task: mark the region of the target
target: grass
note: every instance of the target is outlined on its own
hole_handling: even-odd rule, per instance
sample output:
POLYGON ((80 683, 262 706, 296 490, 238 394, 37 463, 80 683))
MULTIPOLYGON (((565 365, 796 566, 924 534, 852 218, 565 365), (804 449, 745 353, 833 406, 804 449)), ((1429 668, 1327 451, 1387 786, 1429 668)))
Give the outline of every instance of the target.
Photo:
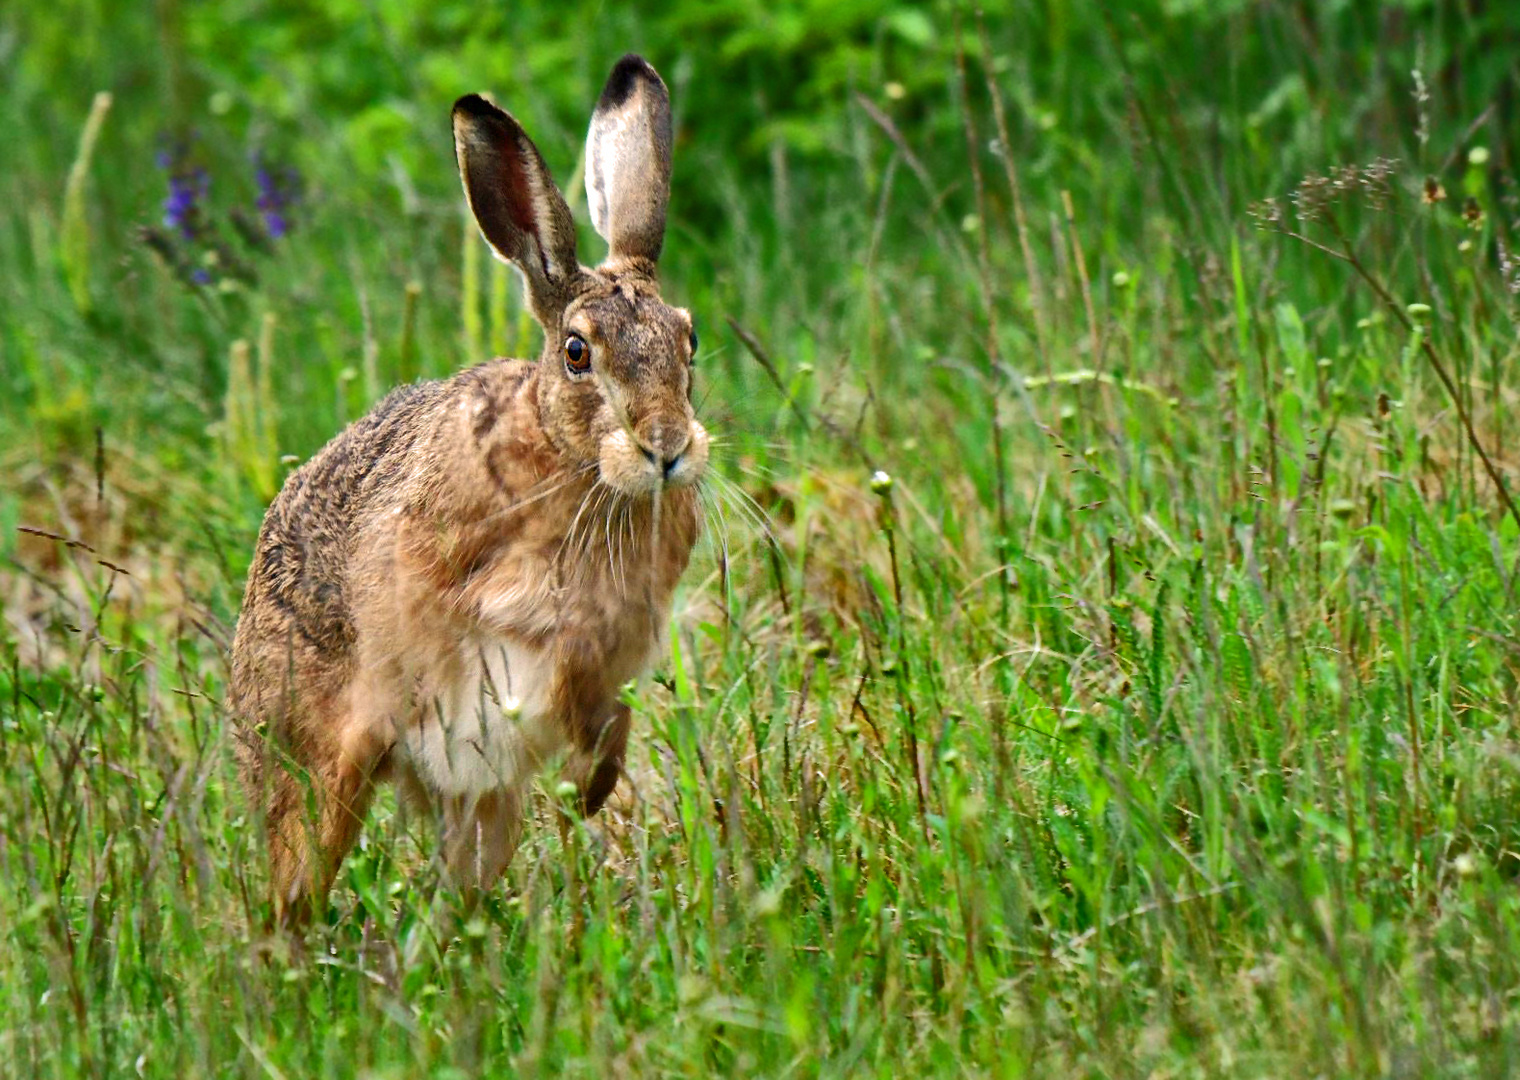
POLYGON ((0 14, 0 112, 17 166, 0 175, 0 605, 0 1075, 451 1076, 486 1074, 820 1076, 1496 1076, 1520 1060, 1520 797, 1515 580, 1520 531, 1493 474, 1514 490, 1514 315, 1511 16, 1482 8, 1196 4, 1113 22, 1094 5, 1052 2, 977 21, 955 5, 881 5, 793 38, 730 5, 625 11, 592 29, 573 64, 548 29, 516 59, 377 2, 346 39, 343 8, 114 12, 66 0, 0 14), (631 38, 668 74, 684 114, 664 290, 699 313, 701 411, 720 441, 707 539, 679 597, 666 656, 636 691, 630 779, 599 818, 561 833, 548 783, 504 890, 472 911, 440 881, 431 827, 383 800, 308 940, 263 935, 265 867, 227 752, 226 648, 261 511, 283 474, 398 381, 538 345, 515 282, 486 262, 463 220, 443 123, 452 94, 492 84, 569 178, 594 80, 631 38), (159 225, 168 179, 152 162, 161 134, 197 129, 189 162, 211 173, 207 230, 190 246, 159 225), (288 237, 243 239, 230 214, 255 204, 250 147, 297 165, 305 184, 288 237), (683 52, 681 29, 728 36, 729 49, 683 52), (1385 182, 1331 169, 1398 157, 1385 182), (817 78, 768 87, 768 66, 817 78))

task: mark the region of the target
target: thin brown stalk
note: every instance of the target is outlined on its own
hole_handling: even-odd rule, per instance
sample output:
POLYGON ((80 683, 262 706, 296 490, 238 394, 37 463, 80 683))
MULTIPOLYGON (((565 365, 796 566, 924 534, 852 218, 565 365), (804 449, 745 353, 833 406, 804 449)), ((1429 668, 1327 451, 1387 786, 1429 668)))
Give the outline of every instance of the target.
POLYGON ((882 521, 888 545, 896 619, 896 647, 897 651, 895 681, 900 704, 906 718, 907 750, 916 799, 920 828, 926 841, 931 837, 927 820, 927 800, 918 739, 916 707, 907 689, 907 666, 908 662, 902 587, 895 533, 895 508, 889 491, 883 496, 882 521))
POLYGON ((726 320, 752 357, 758 362, 799 420, 804 431, 810 430, 809 417, 790 394, 780 374, 768 352, 755 336, 738 323, 732 316, 725 316, 726 320))
MULTIPOLYGON (((988 363, 986 382, 992 434, 992 444, 996 476, 995 485, 998 533, 1000 541, 1007 537, 1007 498, 1002 426, 997 387, 1003 367, 997 322, 997 312, 991 277, 985 185, 979 159, 979 141, 969 99, 961 20, 957 13, 955 25, 957 84, 978 220, 978 238, 977 261, 979 287, 987 326, 984 342, 988 363)), ((1007 604, 1007 575, 1002 575, 1003 599, 1007 604)))
POLYGON ((1070 245, 1073 251, 1089 329, 1094 368, 1101 370, 1102 349, 1089 278, 1082 247, 1076 233, 1073 202, 1069 190, 1063 188, 1061 196, 1070 245))
MULTIPOLYGON (((1520 524, 1520 514, 1497 467, 1488 454, 1474 427, 1470 412, 1464 403, 1464 398, 1442 359, 1433 347, 1429 335, 1422 332, 1420 336, 1421 351, 1450 397, 1469 444, 1480 460, 1505 510, 1520 524)), ((1349 239, 1333 215, 1327 215, 1327 221, 1341 246, 1345 260, 1374 292, 1407 332, 1414 332, 1415 326, 1409 315, 1377 277, 1361 261, 1349 239)))
POLYGON ((1035 330, 1037 347, 1047 375, 1051 374, 1044 295, 1034 259, 1018 170, 1007 124, 1004 102, 988 61, 992 54, 982 9, 976 8, 975 15, 982 54, 984 79, 991 102, 995 127, 1014 213, 1016 231, 1024 265, 1030 298, 1031 315, 1035 330))
POLYGON ((936 186, 928 170, 921 160, 913 151, 907 140, 890 116, 864 95, 856 92, 855 96, 857 103, 871 120, 875 123, 895 146, 930 198, 927 216, 936 233, 942 249, 954 253, 962 258, 966 257, 964 246, 956 234, 945 227, 939 218, 946 194, 936 186))
POLYGON ((867 115, 888 137, 897 148, 928 194, 937 200, 939 193, 928 170, 913 151, 894 121, 873 102, 862 94, 856 91, 856 101, 867 115))

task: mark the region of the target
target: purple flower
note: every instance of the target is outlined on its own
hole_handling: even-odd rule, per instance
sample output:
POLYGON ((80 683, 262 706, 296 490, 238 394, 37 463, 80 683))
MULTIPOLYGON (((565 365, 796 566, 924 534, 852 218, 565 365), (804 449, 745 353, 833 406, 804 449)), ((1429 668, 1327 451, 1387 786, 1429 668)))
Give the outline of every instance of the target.
POLYGON ((273 209, 263 208, 263 215, 266 227, 271 237, 276 238, 284 237, 289 229, 288 220, 282 212, 273 209))
POLYGON ((155 158, 156 165, 168 174, 169 193, 162 203, 164 226, 179 233, 184 239, 193 241, 199 237, 203 228, 204 204, 208 194, 210 179, 205 167, 195 164, 193 156, 194 134, 181 137, 162 137, 155 158))
POLYGON ((201 206, 209 191, 209 176, 203 168, 180 170, 171 172, 169 178, 170 193, 163 203, 165 227, 177 230, 186 240, 194 240, 198 236, 202 222, 201 206))
POLYGON ((272 166, 266 163, 261 155, 255 155, 255 178, 259 193, 256 204, 269 236, 277 239, 287 235, 291 228, 289 211, 300 199, 300 177, 294 168, 289 166, 272 166))

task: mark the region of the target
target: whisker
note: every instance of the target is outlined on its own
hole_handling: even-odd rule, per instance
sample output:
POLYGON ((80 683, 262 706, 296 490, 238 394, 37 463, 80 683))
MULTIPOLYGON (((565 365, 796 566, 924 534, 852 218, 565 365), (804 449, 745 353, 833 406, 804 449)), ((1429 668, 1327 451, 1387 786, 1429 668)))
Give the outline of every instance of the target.
POLYGON ((609 553, 614 565, 614 576, 618 583, 619 595, 627 598, 627 588, 623 541, 624 524, 631 513, 632 498, 622 500, 617 507, 618 519, 609 538, 609 553), (615 539, 615 554, 613 551, 615 539))
POLYGON ((584 532, 580 544, 580 556, 585 557, 589 556, 594 537, 594 528, 596 520, 601 516, 607 503, 616 497, 616 490, 599 479, 593 488, 595 496, 585 521, 584 532))
POLYGON ((554 557, 553 564, 561 576, 561 584, 563 581, 563 565, 562 560, 566 550, 571 544, 581 520, 593 495, 597 493, 599 482, 589 487, 581 499, 576 513, 554 557))
POLYGON ((779 471, 765 466, 751 463, 735 462, 736 467, 742 472, 756 479, 760 479, 769 483, 774 482, 780 475, 779 471))
POLYGON ((614 553, 614 520, 621 512, 626 514, 629 500, 619 493, 613 496, 608 512, 604 516, 604 536, 610 573, 620 595, 626 597, 626 578, 622 572, 620 561, 614 553))
MULTIPOLYGON (((489 525, 536 502, 553 495, 581 479, 584 475, 597 467, 596 461, 577 467, 557 483, 545 490, 534 492, 538 484, 528 490, 533 493, 518 500, 480 519, 480 524, 489 525)), ((557 479, 561 474, 556 473, 542 479, 539 484, 557 479)))
POLYGON ((781 543, 770 526, 771 522, 769 514, 750 496, 740 486, 714 472, 711 476, 716 483, 718 492, 729 500, 734 509, 739 513, 767 538, 769 542, 779 548, 781 543))
POLYGON ((748 508, 738 501, 728 488, 724 487, 717 477, 713 477, 712 497, 717 504, 729 506, 733 508, 747 524, 754 526, 758 529, 763 529, 763 524, 756 521, 748 508))
MULTIPOLYGON (((477 520, 476 524, 481 527, 488 527, 504 519, 509 515, 563 490, 580 480, 585 474, 597 467, 596 461, 571 469, 568 474, 554 473, 542 479, 528 489, 530 494, 477 520), (540 486, 558 480, 542 491, 535 490, 540 486)), ((468 594, 461 592, 456 595, 450 603, 451 609, 462 612, 468 594)), ((586 500, 583 495, 582 506, 586 500)))
POLYGON ((698 486, 697 491, 703 514, 703 525, 714 538, 715 544, 720 553, 725 567, 730 563, 728 524, 721 505, 714 494, 703 486, 698 486))
POLYGON ((624 531, 627 537, 628 561, 636 558, 638 554, 637 549, 636 514, 638 508, 637 502, 630 501, 628 509, 624 516, 624 531))

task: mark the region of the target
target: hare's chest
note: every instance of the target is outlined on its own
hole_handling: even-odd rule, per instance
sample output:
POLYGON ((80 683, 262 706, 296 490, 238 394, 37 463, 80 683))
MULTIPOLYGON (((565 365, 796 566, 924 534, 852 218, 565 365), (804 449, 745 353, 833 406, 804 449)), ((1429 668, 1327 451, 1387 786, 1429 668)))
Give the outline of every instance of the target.
POLYGON ((516 787, 528 781, 546 759, 561 750, 563 738, 552 716, 551 701, 556 672, 552 651, 503 637, 489 636, 463 643, 458 652, 431 681, 404 740, 407 754, 422 781, 441 795, 471 796, 494 790, 516 787))
POLYGON ((420 682, 416 713, 403 741, 405 751, 420 780, 440 795, 466 797, 525 784, 549 760, 583 738, 615 703, 618 687, 642 673, 655 647, 669 602, 649 589, 576 589, 574 601, 554 588, 552 574, 513 573, 510 583, 500 588, 483 588, 472 597, 474 632, 446 655, 425 663, 432 671, 420 682))

